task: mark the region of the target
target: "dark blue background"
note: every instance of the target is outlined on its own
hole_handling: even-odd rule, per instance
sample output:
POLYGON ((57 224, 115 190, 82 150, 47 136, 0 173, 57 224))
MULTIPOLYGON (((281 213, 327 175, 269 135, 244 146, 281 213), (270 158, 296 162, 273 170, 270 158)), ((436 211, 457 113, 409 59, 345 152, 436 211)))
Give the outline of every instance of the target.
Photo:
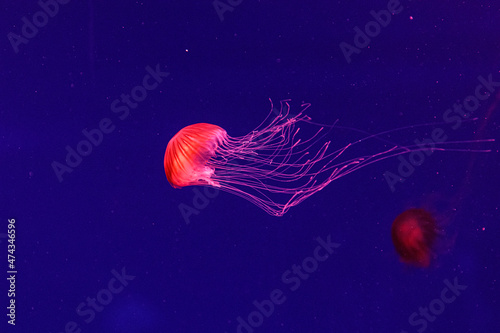
MULTIPOLYGON (((1 194, 0 257, 1 332, 63 332, 67 322, 75 321, 83 332, 236 332, 238 315, 245 318, 255 309, 251 302, 266 300, 273 289, 282 289, 287 299, 254 332, 418 332, 407 320, 411 314, 440 296, 444 278, 468 286, 424 332, 498 332, 500 259, 499 238, 499 167, 498 142, 483 145, 492 153, 436 152, 392 193, 382 174, 398 167, 396 158, 384 161, 337 180, 280 218, 272 217, 241 198, 222 192, 186 224, 178 205, 193 205, 193 188, 175 190, 167 183, 162 164, 167 141, 182 127, 199 121, 217 124, 234 136, 245 135, 269 114, 269 100, 291 99, 296 111, 301 102, 313 103, 307 114, 319 123, 332 123, 339 118, 340 124, 374 133, 419 123, 440 122, 446 109, 474 92, 479 74, 500 81, 500 14, 498 2, 402 1, 403 10, 348 64, 339 47, 340 42, 353 43, 355 25, 363 28, 372 18, 369 11, 387 8, 387 1, 279 1, 272 3, 244 0, 220 19, 211 1, 87 1, 62 3, 57 14, 15 53, 7 35, 21 32, 24 16, 31 20, 41 7, 34 1, 17 1, 1 5, 1 87, 0 112, 1 194), (397 215, 411 206, 426 206, 447 222, 446 247, 428 269, 412 269, 400 263, 390 240, 390 224, 397 215), (75 148, 84 137, 81 130, 96 128, 103 117, 111 119, 116 128, 59 183, 51 164, 66 159, 66 145, 75 148), (342 246, 293 292, 280 280, 283 273, 312 254, 318 237, 328 237, 342 246), (112 102, 142 82, 147 67, 159 65, 171 74, 121 121, 111 109, 112 102), (108 286, 113 270, 123 270, 136 277, 88 324, 75 311, 79 304, 108 286), (8 218, 16 218, 16 327, 7 326, 6 238, 8 218)), ((475 111, 480 120, 463 126, 456 131, 444 126, 452 141, 496 137, 500 128, 496 92, 475 111)), ((402 131, 391 139, 406 145, 428 135, 428 129, 402 131)), ((360 148, 360 154, 371 149, 371 145, 360 148)))

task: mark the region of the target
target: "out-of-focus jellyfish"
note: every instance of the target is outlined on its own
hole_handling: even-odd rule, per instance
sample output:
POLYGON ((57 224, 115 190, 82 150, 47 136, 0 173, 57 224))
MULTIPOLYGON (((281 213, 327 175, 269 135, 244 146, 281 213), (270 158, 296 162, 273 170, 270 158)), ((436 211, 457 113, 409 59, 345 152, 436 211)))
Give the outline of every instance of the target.
POLYGON ((430 213, 423 209, 417 208, 413 208, 405 211, 396 217, 391 228, 391 234, 394 246, 402 262, 408 264, 420 267, 428 267, 430 263, 434 244, 438 234, 438 229, 435 218, 430 213))
MULTIPOLYGON (((403 146, 389 142, 383 136, 401 129, 388 131, 374 135, 367 134, 362 138, 336 148, 330 148, 332 142, 325 139, 328 132, 340 127, 335 124, 330 126, 313 123, 304 112, 311 104, 302 104, 300 113, 290 117, 288 100, 281 101, 281 111, 273 119, 272 110, 268 116, 255 130, 241 137, 230 137, 223 128, 216 125, 204 123, 190 125, 180 130, 168 143, 164 158, 164 167, 168 181, 175 189, 193 185, 208 185, 235 194, 248 200, 274 216, 282 216, 292 207, 297 205, 335 180, 370 164, 395 156, 415 151, 456 150, 471 151, 466 149, 448 149, 434 145, 419 145, 403 146), (363 150, 362 145, 369 140, 376 140, 384 144, 377 150, 361 156, 355 155, 363 150), (301 139, 299 133, 299 124, 310 124, 314 129, 306 139, 301 139)), ((465 143, 469 141, 454 142, 450 141, 441 144, 465 143)))

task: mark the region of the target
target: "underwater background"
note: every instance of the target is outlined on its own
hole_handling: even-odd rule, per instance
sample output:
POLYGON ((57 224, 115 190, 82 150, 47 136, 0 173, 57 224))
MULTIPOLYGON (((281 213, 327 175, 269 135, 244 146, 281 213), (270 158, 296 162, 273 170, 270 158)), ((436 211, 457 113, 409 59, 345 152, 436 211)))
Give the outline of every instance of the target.
MULTIPOLYGON (((95 1, 44 0, 1 2, 0 86, 1 192, 0 251, 0 332, 244 332, 397 332, 499 332, 500 294, 500 156, 498 150, 500 87, 500 5, 495 1, 251 1, 247 0, 193 1, 95 1), (390 187, 386 172, 397 174, 402 160, 394 157, 368 166, 335 181, 281 217, 273 217, 246 200, 232 194, 203 187, 172 188, 167 181, 162 161, 167 143, 183 126, 203 122, 220 125, 232 136, 244 136, 260 124, 281 101, 290 99, 291 113, 298 112, 302 103, 312 103, 306 113, 314 122, 358 129, 333 131, 331 147, 336 150, 367 135, 394 129, 388 139, 403 146, 431 137, 433 128, 441 128, 450 141, 497 139, 493 142, 461 143, 452 146, 462 151, 434 151, 390 187), (401 263, 391 241, 390 227, 396 216, 410 207, 423 207, 434 214, 443 229, 429 268, 414 268, 401 263)), ((377 153, 381 143, 370 141, 352 148, 353 157, 377 153)))

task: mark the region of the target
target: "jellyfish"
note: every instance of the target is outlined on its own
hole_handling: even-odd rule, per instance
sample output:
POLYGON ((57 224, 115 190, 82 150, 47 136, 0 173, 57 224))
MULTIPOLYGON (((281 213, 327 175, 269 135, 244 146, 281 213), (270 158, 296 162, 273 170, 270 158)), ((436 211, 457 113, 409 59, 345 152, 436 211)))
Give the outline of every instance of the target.
POLYGON ((391 228, 391 234, 394 246, 402 262, 411 265, 424 268, 429 266, 431 261, 432 252, 438 233, 438 228, 435 219, 431 213, 421 208, 411 208, 398 215, 394 221, 391 228))
MULTIPOLYGON (((336 121, 332 126, 315 123, 304 113, 311 104, 303 104, 299 113, 290 116, 290 100, 283 100, 281 104, 280 112, 273 117, 273 106, 271 100, 271 111, 263 122, 247 135, 232 138, 222 127, 213 124, 203 123, 192 124, 181 129, 168 143, 164 158, 164 167, 168 182, 175 188, 190 186, 211 186, 239 196, 251 202, 272 216, 282 216, 290 209, 324 188, 333 181, 371 164, 391 157, 416 151, 456 150, 435 145, 429 146, 420 145, 402 146, 387 140, 382 136, 397 130, 390 130, 373 136, 362 131, 339 126, 336 121), (331 148, 333 142, 326 139, 327 133, 342 128, 366 135, 361 138, 335 148, 331 148), (370 140, 376 140, 384 144, 376 151, 357 156, 358 147, 370 140), (314 128, 304 139, 301 134, 301 126, 306 124, 314 128)), ((463 143, 468 141, 454 142, 450 141, 441 144, 463 143)))

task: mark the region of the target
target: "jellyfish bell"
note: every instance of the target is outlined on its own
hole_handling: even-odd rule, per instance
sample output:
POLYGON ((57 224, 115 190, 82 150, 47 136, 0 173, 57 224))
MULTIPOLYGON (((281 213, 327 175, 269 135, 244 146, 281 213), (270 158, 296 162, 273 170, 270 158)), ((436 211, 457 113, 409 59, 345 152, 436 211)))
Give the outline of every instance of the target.
POLYGON ((439 233, 438 226, 436 220, 432 214, 424 209, 420 208, 411 208, 398 215, 394 221, 391 228, 391 235, 395 249, 403 263, 419 267, 429 267, 434 251, 435 243, 439 233))
POLYGON ((463 220, 464 209, 463 204, 471 201, 468 195, 469 189, 465 184, 469 184, 467 178, 458 190, 459 184, 454 184, 453 192, 443 188, 439 189, 439 185, 435 183, 431 193, 420 193, 418 198, 414 198, 407 205, 408 209, 399 214, 394 220, 391 227, 391 236, 394 247, 402 263, 420 268, 437 267, 445 260, 446 256, 452 255, 460 229, 460 220, 463 220))
POLYGON ((185 127, 174 136, 168 143, 164 159, 164 165, 167 179, 174 188, 180 188, 191 185, 205 185, 220 186, 212 178, 214 170, 207 165, 208 160, 214 155, 219 145, 227 139, 227 134, 225 130, 218 126, 205 123, 199 123, 191 125, 185 127))
MULTIPOLYGON (((472 151, 467 149, 450 149, 441 147, 446 144, 465 143, 470 141, 445 142, 431 146, 414 145, 404 146, 390 142, 383 136, 402 129, 392 130, 373 135, 355 129, 356 134, 365 133, 363 137, 332 149, 332 142, 325 138, 332 131, 343 128, 336 124, 324 125, 313 122, 304 112, 310 105, 305 103, 298 114, 290 115, 289 99, 281 102, 279 115, 273 116, 273 106, 271 101, 271 110, 266 119, 250 133, 239 137, 232 137, 222 128, 216 125, 204 123, 193 124, 183 128, 170 140, 165 151, 164 164, 167 179, 174 188, 196 185, 208 185, 238 195, 253 203, 271 215, 282 216, 292 207, 297 205, 335 180, 373 163, 392 157, 416 151, 456 150, 461 151, 472 151), (370 141, 376 141, 383 144, 372 152, 359 156, 360 146, 370 141), (312 128, 304 139, 300 132, 301 125, 312 128)), ((410 126, 405 129, 417 127, 410 126)))

